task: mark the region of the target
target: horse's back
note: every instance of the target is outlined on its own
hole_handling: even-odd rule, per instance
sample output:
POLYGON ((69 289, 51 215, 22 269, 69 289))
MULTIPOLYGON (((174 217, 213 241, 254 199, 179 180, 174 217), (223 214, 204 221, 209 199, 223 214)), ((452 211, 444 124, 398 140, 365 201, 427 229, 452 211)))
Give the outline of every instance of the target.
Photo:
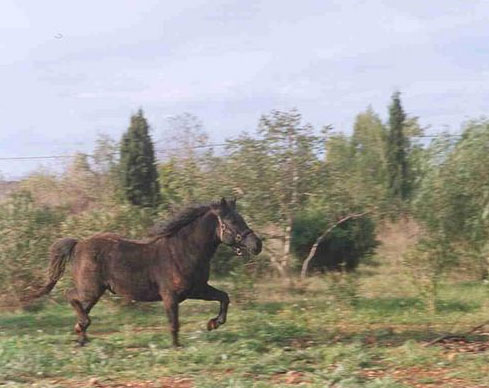
POLYGON ((83 241, 90 243, 100 243, 104 244, 113 243, 118 243, 116 244, 124 243, 138 245, 142 245, 140 246, 147 245, 151 240, 146 239, 142 240, 130 239, 113 232, 101 232, 95 234, 83 241))
POLYGON ((75 278, 81 283, 86 283, 86 278, 91 278, 93 282, 98 282, 118 294, 122 294, 137 300, 159 300, 158 288, 155 283, 155 276, 158 272, 158 262, 154 244, 144 240, 131 240, 114 233, 98 233, 80 242, 77 248, 76 258, 73 269, 75 278))

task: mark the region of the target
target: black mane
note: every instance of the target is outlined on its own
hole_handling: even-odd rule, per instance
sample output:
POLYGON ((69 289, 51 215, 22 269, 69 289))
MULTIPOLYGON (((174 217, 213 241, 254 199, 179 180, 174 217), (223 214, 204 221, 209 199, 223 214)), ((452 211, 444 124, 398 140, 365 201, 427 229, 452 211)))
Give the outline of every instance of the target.
POLYGON ((210 204, 204 205, 196 205, 190 206, 184 209, 167 222, 163 221, 156 224, 149 230, 149 236, 170 236, 174 234, 184 227, 191 223, 211 209, 211 207, 217 205, 214 203, 210 204))

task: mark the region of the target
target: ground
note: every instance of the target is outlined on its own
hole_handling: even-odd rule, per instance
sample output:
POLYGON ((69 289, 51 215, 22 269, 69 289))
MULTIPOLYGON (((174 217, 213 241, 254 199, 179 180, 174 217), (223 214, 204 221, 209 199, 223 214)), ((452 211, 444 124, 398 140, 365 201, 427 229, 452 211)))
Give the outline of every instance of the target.
POLYGON ((401 231, 387 227, 381 234, 382 243, 372 263, 363 266, 352 276, 317 275, 302 283, 297 280, 292 288, 286 288, 276 279, 267 278, 255 281, 244 272, 210 282, 229 292, 232 300, 227 324, 209 333, 205 323, 218 312, 217 302, 187 301, 181 305, 181 341, 184 347, 176 350, 172 348, 161 303, 128 304, 107 294, 92 311, 91 342, 81 349, 74 344, 74 313, 60 295, 68 282, 68 275, 56 286, 53 295, 28 311, 0 311, 0 385, 11 387, 163 387, 167 388, 272 387, 341 387, 345 388, 458 387, 462 388, 489 387, 489 326, 484 326, 469 335, 463 334, 489 319, 489 284, 479 280, 468 268, 459 268, 439 285, 435 312, 428 309, 425 274, 415 268, 406 268, 401 254, 411 245, 415 234, 408 223, 401 231), (450 332, 451 336, 429 346, 430 341, 450 332))
POLYGON ((380 276, 373 270, 365 270, 353 282, 341 283, 337 279, 317 277, 292 289, 283 288, 278 281, 261 281, 252 288, 240 289, 228 281, 217 281, 219 286, 230 291, 232 299, 242 301, 231 305, 228 323, 215 331, 206 331, 206 321, 217 313, 217 302, 188 301, 181 305, 182 349, 172 350, 161 305, 157 303, 123 306, 108 296, 94 308, 92 325, 89 331, 92 341, 84 348, 75 347, 73 329, 74 317, 70 307, 56 298, 44 300, 43 308, 37 311, 2 312, 0 319, 0 385, 50 387, 247 387, 294 386, 317 387, 489 387, 489 338, 483 328, 468 336, 454 336, 431 346, 424 345, 443 333, 463 333, 489 318, 488 287, 483 282, 471 281, 448 282, 441 286, 437 312, 428 314, 415 288, 409 289, 407 280, 401 284, 400 278, 380 276))

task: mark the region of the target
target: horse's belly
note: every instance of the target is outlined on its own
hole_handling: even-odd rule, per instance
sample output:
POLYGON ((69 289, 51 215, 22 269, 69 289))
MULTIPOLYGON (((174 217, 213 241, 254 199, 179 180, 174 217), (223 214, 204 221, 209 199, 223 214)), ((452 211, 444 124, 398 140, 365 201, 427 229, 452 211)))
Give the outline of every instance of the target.
POLYGON ((131 299, 137 301, 146 302, 150 302, 161 301, 161 296, 158 294, 150 294, 146 293, 148 294, 133 295, 131 299))
POLYGON ((150 289, 135 289, 133 288, 129 289, 126 287, 111 287, 111 288, 115 294, 121 295, 132 300, 139 301, 144 301, 149 302, 156 301, 160 301, 161 297, 158 292, 150 289))
POLYGON ((157 284, 149 280, 147 277, 137 276, 130 276, 123 279, 115 279, 109 282, 109 286, 110 290, 117 294, 125 296, 127 298, 138 301, 159 301, 161 298, 157 284))

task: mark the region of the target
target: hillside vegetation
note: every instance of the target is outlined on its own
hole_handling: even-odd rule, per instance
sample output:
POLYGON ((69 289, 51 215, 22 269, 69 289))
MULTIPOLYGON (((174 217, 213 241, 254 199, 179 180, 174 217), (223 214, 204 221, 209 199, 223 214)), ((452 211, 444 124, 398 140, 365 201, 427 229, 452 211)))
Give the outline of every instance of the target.
POLYGON ((224 147, 212 144, 200 120, 187 113, 170 119, 164 150, 153 144, 151 129, 141 109, 132 118, 120 142, 102 135, 91 154, 76 154, 61 173, 35 172, 15 183, 1 183, 0 209, 0 383, 16 386, 105 386, 232 387, 301 385, 324 387, 425 387, 489 387, 487 341, 484 323, 489 317, 489 122, 486 118, 466 122, 457 136, 444 134, 428 138, 415 117, 404 111, 400 93, 393 94, 386 121, 370 109, 357 115, 351 135, 333 131, 327 124, 321 129, 310 126, 297 110, 269 112, 261 117, 255 130, 225 141, 224 147), (49 246, 59 237, 85 238, 100 231, 113 231, 132 238, 145 238, 151 226, 174 215, 176 211, 190 204, 216 200, 223 196, 237 198, 238 210, 264 241, 263 254, 248 260, 233 256, 231 250, 221 246, 212 263, 212 281, 231 293, 232 306, 229 322, 216 332, 206 333, 204 324, 216 307, 206 302, 186 302, 181 309, 184 350, 171 350, 161 304, 138 304, 107 295, 93 311, 92 343, 84 349, 74 348, 72 331, 75 316, 62 295, 71 282, 67 273, 49 296, 26 306, 22 298, 44 284, 49 246), (429 341, 449 332, 452 336, 428 346, 429 341))

